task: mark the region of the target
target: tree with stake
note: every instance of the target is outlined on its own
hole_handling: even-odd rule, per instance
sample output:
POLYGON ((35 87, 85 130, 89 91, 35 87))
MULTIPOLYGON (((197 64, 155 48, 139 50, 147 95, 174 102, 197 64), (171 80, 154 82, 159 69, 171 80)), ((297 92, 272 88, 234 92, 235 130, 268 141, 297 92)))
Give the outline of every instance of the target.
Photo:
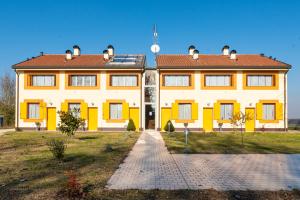
POLYGON ((243 127, 245 123, 253 119, 253 115, 252 117, 249 113, 238 112, 234 114, 231 119, 231 124, 235 127, 240 127, 240 131, 242 140, 242 146, 244 146, 244 134, 243 127))

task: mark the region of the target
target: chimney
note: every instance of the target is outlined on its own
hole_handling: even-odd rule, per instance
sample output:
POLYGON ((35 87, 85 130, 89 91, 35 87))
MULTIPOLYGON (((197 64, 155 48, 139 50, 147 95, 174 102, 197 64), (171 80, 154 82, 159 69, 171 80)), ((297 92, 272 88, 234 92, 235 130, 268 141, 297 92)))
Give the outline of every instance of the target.
POLYGON ((109 56, 113 56, 114 54, 114 47, 112 45, 108 45, 107 47, 108 53, 109 56))
POLYGON ((104 60, 107 61, 109 60, 109 55, 108 50, 104 50, 103 52, 104 60))
POLYGON ((222 48, 222 52, 224 56, 228 56, 229 54, 229 48, 231 48, 227 45, 226 45, 222 48))
POLYGON ((199 58, 199 51, 195 49, 193 52, 193 58, 194 60, 198 60, 199 58))
POLYGON ((235 54, 237 54, 236 50, 232 50, 230 53, 230 59, 232 60, 236 60, 237 59, 237 55, 235 54))
POLYGON ((190 47, 189 45, 188 51, 189 55, 193 55, 195 48, 194 44, 193 46, 192 44, 190 47))
POLYGON ((74 45, 73 48, 74 56, 80 56, 80 47, 78 45, 74 45))
POLYGON ((72 54, 71 50, 66 50, 66 60, 71 60, 72 58, 72 54))

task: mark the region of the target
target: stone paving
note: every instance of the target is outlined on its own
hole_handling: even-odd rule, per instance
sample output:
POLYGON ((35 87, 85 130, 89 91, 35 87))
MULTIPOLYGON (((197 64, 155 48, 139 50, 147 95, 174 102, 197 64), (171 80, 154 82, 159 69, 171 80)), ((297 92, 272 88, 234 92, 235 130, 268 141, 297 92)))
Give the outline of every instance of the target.
POLYGON ((0 129, 0 136, 6 134, 4 133, 12 132, 15 130, 13 129, 0 129))
POLYGON ((188 189, 205 189, 212 188, 218 190, 275 190, 284 189, 289 190, 295 188, 300 189, 300 155, 296 154, 199 154, 170 154, 167 150, 164 142, 159 132, 151 131, 147 131, 142 133, 129 155, 114 174, 108 182, 107 187, 110 189, 161 189, 165 190, 188 189))

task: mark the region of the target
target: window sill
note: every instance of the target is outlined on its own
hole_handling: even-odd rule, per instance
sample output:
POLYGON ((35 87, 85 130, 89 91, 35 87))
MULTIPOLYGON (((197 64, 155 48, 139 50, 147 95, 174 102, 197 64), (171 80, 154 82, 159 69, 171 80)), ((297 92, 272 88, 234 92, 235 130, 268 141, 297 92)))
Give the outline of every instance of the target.
POLYGON ((105 89, 110 90, 137 90, 141 88, 138 86, 107 86, 107 88, 105 89))
POLYGON ((194 88, 194 86, 161 86, 160 89, 163 90, 193 90, 194 88))
POLYGON ((25 86, 24 90, 25 89, 34 90, 56 90, 60 88, 57 86, 25 86))
POLYGON ((278 90, 279 89, 278 86, 244 86, 243 89, 246 90, 278 90))
POLYGON ((43 122, 43 119, 23 119, 24 122, 43 122))
POLYGON ((201 89, 204 90, 236 90, 236 87, 234 86, 202 86, 201 89))
POLYGON ((105 121, 108 123, 123 123, 127 120, 123 119, 110 119, 105 121))
POLYGON ((68 90, 93 90, 100 89, 100 86, 66 86, 65 89, 68 90))
POLYGON ((279 120, 259 120, 260 123, 279 123, 279 120))
POLYGON ((191 120, 178 119, 174 121, 177 123, 194 123, 195 120, 189 119, 191 120))

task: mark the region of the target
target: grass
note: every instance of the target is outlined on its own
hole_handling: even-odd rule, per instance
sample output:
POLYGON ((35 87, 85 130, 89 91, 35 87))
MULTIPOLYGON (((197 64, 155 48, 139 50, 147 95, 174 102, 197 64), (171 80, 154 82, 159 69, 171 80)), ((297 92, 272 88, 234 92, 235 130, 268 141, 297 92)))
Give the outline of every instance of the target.
POLYGON ((185 145, 185 137, 183 133, 173 133, 169 134, 165 133, 162 133, 164 139, 166 143, 168 150, 172 153, 183 153, 187 151, 190 153, 217 154, 237 154, 260 153, 264 154, 273 153, 284 153, 289 154, 296 153, 300 153, 300 134, 292 133, 244 133, 244 146, 242 145, 241 138, 241 133, 190 133, 188 137, 188 145, 185 145))
POLYGON ((0 199, 26 199, 30 200, 35 199, 67 199, 61 191, 65 186, 67 182, 66 172, 72 170, 76 173, 78 180, 86 194, 85 199, 119 199, 130 200, 137 199, 141 200, 169 199, 213 199, 217 200, 226 199, 300 199, 300 192, 296 190, 290 191, 232 191, 200 190, 182 190, 172 191, 150 190, 109 190, 104 188, 108 180, 131 149, 140 134, 133 133, 128 136, 123 133, 80 133, 71 139, 59 133, 27 132, 21 132, 19 133, 10 133, 0 137, 0 199), (59 138, 67 140, 68 147, 66 151, 66 155, 63 162, 56 161, 50 153, 46 144, 51 138, 59 138), (113 147, 113 151, 109 152, 104 150, 108 143, 113 147))

